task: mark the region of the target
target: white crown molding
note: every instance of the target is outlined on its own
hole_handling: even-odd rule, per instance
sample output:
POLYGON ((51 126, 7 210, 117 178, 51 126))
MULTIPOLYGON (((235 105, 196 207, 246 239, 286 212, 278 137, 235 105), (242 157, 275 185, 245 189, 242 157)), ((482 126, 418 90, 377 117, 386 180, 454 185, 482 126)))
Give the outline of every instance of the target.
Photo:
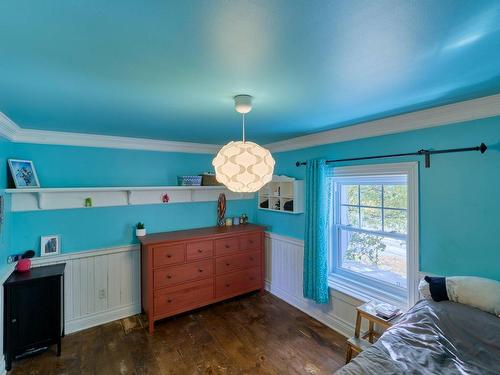
POLYGON ((0 113, 0 136, 12 141, 15 137, 16 134, 20 131, 20 127, 11 120, 5 115, 1 112, 0 113))
MULTIPOLYGON (((358 139, 385 135, 451 124, 485 118, 500 115, 500 94, 480 98, 390 117, 350 126, 293 138, 264 145, 272 152, 283 152, 321 145, 348 141, 358 139)), ((59 145, 144 150, 166 152, 177 152, 211 154, 217 153, 221 146, 212 144, 184 142, 115 136, 29 129, 22 129, 4 114, 0 111, 0 135, 13 142, 20 143, 50 144, 59 145)))
POLYGON ((428 109, 362 123, 342 128, 325 131, 272 143, 265 145, 271 152, 280 152, 301 149, 321 145, 349 141, 364 138, 379 136, 457 123, 490 117, 500 115, 500 94, 489 96, 428 109))
POLYGON ((203 154, 214 154, 218 152, 221 146, 212 144, 207 144, 187 142, 181 142, 128 137, 102 135, 53 131, 29 129, 23 129, 16 124, 4 114, 0 111, 0 135, 13 142, 20 143, 48 144, 74 146, 141 150, 167 152, 200 153, 203 154))

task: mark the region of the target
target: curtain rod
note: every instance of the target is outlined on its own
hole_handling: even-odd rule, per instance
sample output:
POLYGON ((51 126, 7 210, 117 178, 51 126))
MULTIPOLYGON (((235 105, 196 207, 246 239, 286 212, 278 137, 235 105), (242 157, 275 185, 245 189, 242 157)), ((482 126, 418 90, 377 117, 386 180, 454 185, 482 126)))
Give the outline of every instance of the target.
MULTIPOLYGON (((422 149, 416 152, 396 154, 381 155, 373 156, 352 158, 331 160, 325 161, 328 163, 332 163, 352 161, 362 160, 377 159, 396 157, 411 156, 415 156, 424 155, 425 159, 425 168, 430 168, 430 155, 435 154, 454 153, 461 152, 476 151, 480 151, 482 155, 487 150, 487 146, 483 143, 481 143, 480 146, 464 148, 460 148, 439 150, 428 150, 422 149)), ((297 167, 308 164, 304 162, 297 161, 296 164, 297 167)))

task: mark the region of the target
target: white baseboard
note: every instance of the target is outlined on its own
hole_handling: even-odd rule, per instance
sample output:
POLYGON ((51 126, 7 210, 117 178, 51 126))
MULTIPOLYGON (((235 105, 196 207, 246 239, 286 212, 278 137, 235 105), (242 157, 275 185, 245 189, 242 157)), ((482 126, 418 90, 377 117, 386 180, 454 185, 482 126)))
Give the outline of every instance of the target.
POLYGON ((132 304, 132 305, 121 307, 120 308, 93 314, 69 321, 65 322, 65 333, 68 334, 73 333, 107 323, 117 320, 125 318, 131 316, 139 314, 141 311, 141 304, 132 304))

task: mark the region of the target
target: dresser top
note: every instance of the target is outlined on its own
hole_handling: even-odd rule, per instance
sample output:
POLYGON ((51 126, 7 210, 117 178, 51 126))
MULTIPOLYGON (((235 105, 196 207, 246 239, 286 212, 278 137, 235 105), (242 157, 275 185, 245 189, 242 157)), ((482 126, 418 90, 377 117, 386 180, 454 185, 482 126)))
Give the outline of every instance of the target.
POLYGON ((220 227, 215 226, 185 230, 174 231, 159 233, 154 233, 138 238, 142 245, 148 245, 172 241, 178 241, 196 238, 242 234, 247 232, 264 231, 266 227, 253 224, 239 224, 241 225, 220 227))
POLYGON ((64 274, 65 262, 60 264, 50 265, 46 266, 34 267, 26 272, 21 272, 13 271, 9 277, 4 283, 4 285, 14 284, 32 280, 37 279, 55 276, 61 276, 64 274))

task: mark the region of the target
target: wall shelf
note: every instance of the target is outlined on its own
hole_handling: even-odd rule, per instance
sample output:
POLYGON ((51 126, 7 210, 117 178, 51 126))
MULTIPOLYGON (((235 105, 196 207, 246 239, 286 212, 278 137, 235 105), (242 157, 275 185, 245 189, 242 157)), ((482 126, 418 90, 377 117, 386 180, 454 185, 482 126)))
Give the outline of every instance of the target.
POLYGON ((12 212, 62 209, 104 207, 134 205, 159 204, 217 201, 219 194, 224 192, 227 200, 246 199, 252 199, 255 194, 238 193, 232 192, 223 186, 151 186, 149 187, 96 187, 74 188, 40 188, 18 189, 5 189, 6 193, 11 194, 12 202, 11 208, 12 212), (92 207, 85 207, 85 201, 89 197, 92 201, 92 207), (168 203, 164 203, 162 198, 166 193, 169 198, 168 203))
POLYGON ((274 176, 272 181, 265 185, 258 193, 258 208, 261 210, 279 212, 293 214, 298 214, 303 213, 304 197, 304 186, 303 181, 288 177, 282 176, 274 176), (262 207, 267 203, 267 207, 262 207))

